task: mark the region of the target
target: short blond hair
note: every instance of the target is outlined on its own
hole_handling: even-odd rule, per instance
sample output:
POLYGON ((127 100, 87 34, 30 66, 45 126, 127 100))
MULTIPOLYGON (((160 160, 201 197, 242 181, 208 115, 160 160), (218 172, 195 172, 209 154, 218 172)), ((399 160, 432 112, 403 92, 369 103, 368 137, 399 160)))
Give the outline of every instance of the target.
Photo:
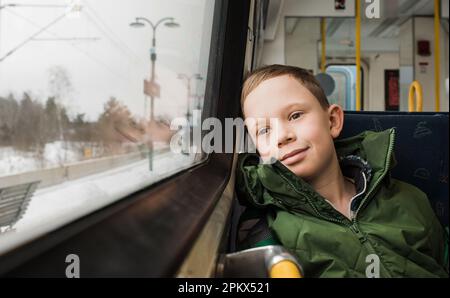
POLYGON ((265 66, 255 70, 248 75, 243 85, 241 96, 241 108, 247 96, 258 86, 265 80, 284 75, 290 75, 310 91, 319 102, 323 109, 327 109, 330 105, 324 92, 319 83, 311 72, 305 69, 297 67, 285 65, 274 64, 272 65, 265 66))

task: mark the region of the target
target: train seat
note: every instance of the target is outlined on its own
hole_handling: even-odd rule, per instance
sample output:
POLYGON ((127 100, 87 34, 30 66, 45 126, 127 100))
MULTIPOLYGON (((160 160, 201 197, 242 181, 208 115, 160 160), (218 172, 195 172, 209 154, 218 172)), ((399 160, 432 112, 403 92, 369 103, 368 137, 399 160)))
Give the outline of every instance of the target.
POLYGON ((343 138, 355 135, 365 130, 381 131, 392 127, 396 127, 396 136, 394 152, 397 164, 392 171, 392 177, 414 185, 426 193, 434 210, 442 225, 447 227, 449 223, 448 203, 449 197, 448 185, 449 163, 449 117, 448 113, 430 113, 386 112, 345 112, 345 118, 343 130, 340 137, 343 138))

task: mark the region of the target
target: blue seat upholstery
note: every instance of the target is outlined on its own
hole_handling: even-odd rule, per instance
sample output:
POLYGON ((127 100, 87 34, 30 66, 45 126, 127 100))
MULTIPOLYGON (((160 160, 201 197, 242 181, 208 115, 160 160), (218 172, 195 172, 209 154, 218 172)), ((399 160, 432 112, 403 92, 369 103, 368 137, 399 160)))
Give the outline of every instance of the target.
POLYGON ((448 188, 449 160, 449 113, 419 113, 397 112, 345 112, 344 126, 340 138, 352 136, 366 130, 381 131, 392 127, 396 127, 395 157, 398 163, 392 172, 392 177, 414 185, 426 193, 435 212, 443 226, 449 226, 449 193, 448 188))

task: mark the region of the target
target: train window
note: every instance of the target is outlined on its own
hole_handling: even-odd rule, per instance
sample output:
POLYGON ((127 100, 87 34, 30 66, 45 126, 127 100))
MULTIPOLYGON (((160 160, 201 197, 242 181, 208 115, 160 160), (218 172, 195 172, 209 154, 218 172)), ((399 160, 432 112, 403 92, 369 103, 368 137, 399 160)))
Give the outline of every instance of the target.
MULTIPOLYGON (((335 88, 332 94, 328 96, 329 102, 333 104, 338 104, 345 110, 356 110, 356 90, 356 67, 353 63, 353 65, 328 65, 325 72, 332 76, 335 81, 335 88)), ((364 87, 364 71, 361 67, 361 74, 362 88, 361 93, 364 94, 363 85, 364 87)), ((363 95, 361 98, 362 105, 363 107, 363 95)))
POLYGON ((205 96, 214 6, 216 1, 202 0, 183 1, 143 0, 122 1, 100 0, 48 0, 45 5, 38 5, 32 0, 23 0, 19 5, 1 4, 0 9, 0 230, 0 254, 21 243, 65 224, 204 160, 205 156, 190 147, 182 146, 185 137, 190 137, 193 124, 200 116, 208 116, 211 104, 205 96))

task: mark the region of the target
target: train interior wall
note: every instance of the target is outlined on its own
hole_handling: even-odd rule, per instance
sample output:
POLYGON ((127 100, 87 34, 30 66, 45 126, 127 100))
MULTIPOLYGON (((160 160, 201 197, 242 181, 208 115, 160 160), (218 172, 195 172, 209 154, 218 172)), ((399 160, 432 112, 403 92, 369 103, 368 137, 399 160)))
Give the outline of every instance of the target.
MULTIPOLYGON (((434 46, 434 15, 420 16, 413 15, 397 27, 397 34, 393 34, 396 28, 385 30, 389 33, 377 38, 366 38, 362 35, 361 44, 361 61, 364 74, 363 89, 364 110, 371 111, 385 111, 385 69, 400 69, 399 87, 400 98, 399 111, 408 111, 408 91, 412 80, 418 80, 422 86, 423 94, 423 111, 435 111, 434 46), (417 44, 418 40, 428 40, 430 47, 430 56, 420 56, 417 52, 417 44)), ((270 2, 269 10, 262 52, 261 65, 275 64, 288 64, 310 69, 316 73, 320 72, 320 16, 325 16, 329 20, 340 18, 353 18, 352 22, 354 25, 354 1, 348 1, 346 9, 341 11, 324 10, 324 1, 305 1, 279 0, 270 2), (288 21, 298 17, 299 22, 294 25, 288 21)), ((448 74, 449 59, 448 16, 443 11, 441 20, 440 39, 440 111, 449 111, 448 74)), ((355 47, 343 52, 342 47, 327 43, 326 58, 326 64, 355 64, 355 47)), ((363 25, 368 24, 370 20, 363 21, 363 25)), ((428 4, 428 11, 433 11, 428 4)))

